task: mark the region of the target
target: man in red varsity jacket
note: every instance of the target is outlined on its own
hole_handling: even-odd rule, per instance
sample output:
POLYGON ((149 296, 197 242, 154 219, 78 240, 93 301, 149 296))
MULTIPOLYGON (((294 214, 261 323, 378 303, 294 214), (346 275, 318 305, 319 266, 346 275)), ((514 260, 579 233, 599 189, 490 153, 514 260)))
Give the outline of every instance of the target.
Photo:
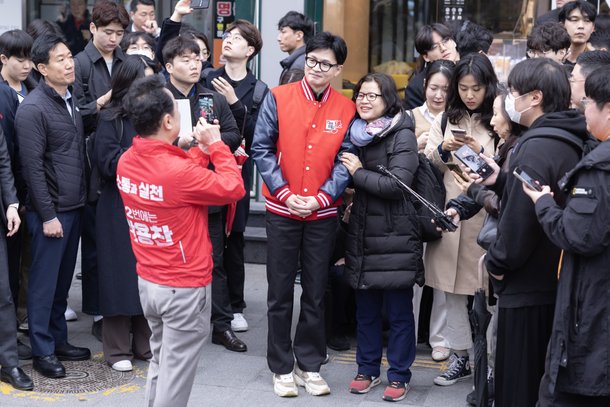
POLYGON ((324 323, 324 295, 331 255, 335 238, 337 205, 350 177, 338 158, 342 152, 354 149, 346 135, 348 126, 355 113, 354 103, 330 87, 330 81, 340 73, 347 55, 347 48, 343 39, 325 31, 312 38, 306 45, 305 74, 304 80, 274 88, 264 100, 258 118, 251 152, 265 184, 263 191, 266 198, 266 207, 268 303, 268 342, 267 361, 273 376, 274 390, 277 395, 287 397, 298 395, 297 385, 303 386, 311 395, 329 394, 330 388, 318 372, 326 354, 324 323), (299 256, 302 265, 301 283, 302 289, 300 315, 293 344, 291 340, 291 327, 293 304, 293 290, 299 256))
POLYGON ((132 246, 137 262, 138 285, 142 307, 152 332, 150 343, 152 354, 149 367, 145 396, 147 406, 187 406, 202 347, 210 331, 212 261, 212 248, 208 232, 207 205, 225 205, 238 200, 245 194, 241 173, 228 146, 222 142, 218 125, 209 125, 200 117, 193 134, 200 145, 185 152, 172 144, 180 130, 180 115, 175 106, 174 98, 156 75, 135 82, 124 99, 127 112, 138 134, 131 147, 121 156, 117 169, 117 181, 131 235, 132 246), (207 169, 210 163, 214 165, 214 171, 207 169))

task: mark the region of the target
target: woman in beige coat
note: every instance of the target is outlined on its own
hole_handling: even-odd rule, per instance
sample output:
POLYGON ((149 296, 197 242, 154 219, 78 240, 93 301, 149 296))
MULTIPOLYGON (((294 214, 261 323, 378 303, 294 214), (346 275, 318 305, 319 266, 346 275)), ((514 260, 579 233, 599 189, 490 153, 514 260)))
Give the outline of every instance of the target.
MULTIPOLYGON (((438 385, 450 385, 471 375, 467 350, 473 346, 467 309, 467 296, 472 295, 477 287, 477 261, 484 252, 477 244, 476 239, 483 223, 484 215, 483 211, 474 217, 461 223, 456 232, 444 234, 441 240, 428 243, 425 254, 426 284, 435 289, 430 328, 430 336, 434 360, 441 360, 452 352, 449 369, 433 380, 438 385)), ((495 136, 489 123, 493 113, 493 103, 496 93, 497 79, 491 64, 485 56, 474 54, 463 58, 456 66, 448 92, 446 113, 447 123, 444 134, 441 130, 442 115, 438 116, 431 128, 425 154, 444 174, 447 201, 458 196, 461 192, 446 164, 450 162, 459 162, 452 153, 465 144, 477 153, 483 152, 492 155, 495 149, 495 136), (465 135, 453 134, 454 129, 466 130, 465 135)))

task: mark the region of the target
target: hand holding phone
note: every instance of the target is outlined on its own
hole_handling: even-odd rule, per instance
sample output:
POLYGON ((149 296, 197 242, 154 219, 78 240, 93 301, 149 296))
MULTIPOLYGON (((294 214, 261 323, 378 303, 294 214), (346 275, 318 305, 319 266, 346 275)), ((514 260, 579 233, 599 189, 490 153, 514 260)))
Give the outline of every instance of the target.
POLYGON ((210 2, 210 0, 191 0, 191 8, 196 9, 205 9, 209 8, 210 2))
POLYGON ((452 134, 454 138, 458 141, 463 142, 465 142, 467 137, 467 133, 466 130, 460 129, 451 129, 452 134))
POLYGON ((513 172, 513 175, 521 181, 528 188, 532 190, 540 192, 542 189, 541 185, 530 176, 523 170, 518 167, 516 167, 513 172))
POLYGON ((469 182, 471 181, 470 177, 466 174, 458 164, 453 162, 447 162, 446 165, 450 171, 456 174, 464 180, 464 181, 469 182))
POLYGON ((469 168, 474 172, 480 176, 483 180, 489 177, 494 173, 494 169, 473 150, 467 145, 462 145, 454 154, 456 158, 460 160, 463 164, 469 168))
POLYGON ((217 120, 217 116, 214 110, 214 104, 213 95, 210 93, 199 93, 198 105, 199 109, 200 117, 204 118, 209 124, 214 124, 214 121, 217 120))

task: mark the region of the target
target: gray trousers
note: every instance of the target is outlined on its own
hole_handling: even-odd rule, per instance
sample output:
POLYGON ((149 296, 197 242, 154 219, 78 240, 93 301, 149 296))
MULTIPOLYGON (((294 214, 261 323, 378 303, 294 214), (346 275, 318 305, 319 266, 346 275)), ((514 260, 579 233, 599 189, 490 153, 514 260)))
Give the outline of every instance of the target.
POLYGON ((185 288, 162 286, 138 277, 139 294, 143 310, 151 330, 150 346, 152 355, 149 366, 145 395, 145 405, 149 407, 181 407, 187 405, 196 372, 196 368, 202 351, 202 347, 210 332, 211 294, 211 287, 185 288))

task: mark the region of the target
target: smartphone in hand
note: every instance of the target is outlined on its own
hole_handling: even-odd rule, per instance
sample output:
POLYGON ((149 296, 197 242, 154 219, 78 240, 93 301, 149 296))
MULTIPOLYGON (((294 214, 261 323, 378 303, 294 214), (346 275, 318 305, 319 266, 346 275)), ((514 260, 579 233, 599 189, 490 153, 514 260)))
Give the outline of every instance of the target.
POLYGON ((217 116, 214 110, 214 104, 213 95, 210 93, 200 93, 198 100, 198 105, 200 116, 204 118, 209 124, 213 124, 217 117, 217 116))
POLYGON ((465 142, 466 140, 466 130, 460 129, 451 129, 452 134, 455 139, 461 142, 465 142))
POLYGON ((470 177, 466 174, 464 172, 460 166, 456 163, 452 162, 449 162, 445 163, 449 170, 455 173, 461 177, 464 180, 468 182, 470 181, 470 177))
POLYGON ((523 170, 518 167, 516 167, 513 172, 513 175, 517 178, 523 183, 530 189, 536 191, 542 191, 542 187, 530 176, 523 170))
POLYGON ((485 179, 490 176, 493 172, 493 168, 484 160, 468 145, 464 145, 454 152, 454 156, 458 159, 466 166, 476 173, 483 179, 485 179))
POLYGON ((205 9, 209 8, 210 2, 210 0, 191 0, 191 8, 196 9, 205 9))

